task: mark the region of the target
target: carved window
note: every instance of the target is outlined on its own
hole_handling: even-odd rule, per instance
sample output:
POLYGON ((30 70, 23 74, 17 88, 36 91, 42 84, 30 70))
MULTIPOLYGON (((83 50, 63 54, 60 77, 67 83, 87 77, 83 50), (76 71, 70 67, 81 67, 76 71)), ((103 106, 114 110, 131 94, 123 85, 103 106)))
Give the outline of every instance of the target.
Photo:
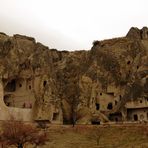
POLYGON ((116 116, 115 121, 118 122, 118 118, 116 116))
POLYGON ((127 62, 128 66, 131 62, 129 61, 127 62))
POLYGON ((96 110, 99 110, 100 108, 100 104, 98 103, 96 103, 96 110))
POLYGON ((113 107, 112 103, 110 102, 107 107, 107 109, 111 110, 113 107))
POLYGON ((115 104, 116 106, 118 102, 115 100, 115 104))
POLYGON ((29 85, 29 89, 31 90, 31 85, 29 85))
POLYGON ((100 121, 91 121, 91 124, 94 125, 100 125, 100 121))
POLYGON ((10 83, 9 81, 5 88, 5 91, 10 92, 14 92, 16 89, 16 80, 12 80, 10 83))
POLYGON ((122 97, 120 94, 119 97, 120 101, 122 97))
POLYGON ((57 120, 59 116, 59 113, 53 113, 53 120, 57 120))
POLYGON ((32 104, 31 102, 29 107, 32 108, 32 104))
POLYGON ((43 84, 44 88, 47 84, 47 81, 44 81, 43 84))
POLYGON ((138 121, 138 117, 137 114, 134 114, 134 121, 138 121))

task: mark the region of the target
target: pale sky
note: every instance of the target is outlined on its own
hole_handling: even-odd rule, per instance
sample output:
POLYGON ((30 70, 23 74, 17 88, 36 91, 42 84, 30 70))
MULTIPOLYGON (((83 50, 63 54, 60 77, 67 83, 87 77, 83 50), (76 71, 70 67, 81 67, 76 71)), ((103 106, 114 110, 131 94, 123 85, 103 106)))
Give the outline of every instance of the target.
POLYGON ((101 40, 116 37, 125 36, 128 31, 130 27, 135 26, 141 28, 144 26, 148 26, 148 0, 0 0, 0 32, 4 32, 9 35, 20 34, 34 37, 37 41, 42 43, 50 48, 55 48, 61 50, 84 50, 90 49, 94 40, 101 40))

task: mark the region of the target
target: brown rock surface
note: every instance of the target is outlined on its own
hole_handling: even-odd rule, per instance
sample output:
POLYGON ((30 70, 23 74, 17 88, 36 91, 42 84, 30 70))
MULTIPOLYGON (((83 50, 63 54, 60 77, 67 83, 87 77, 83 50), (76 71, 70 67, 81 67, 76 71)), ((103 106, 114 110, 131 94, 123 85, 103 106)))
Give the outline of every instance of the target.
POLYGON ((10 37, 3 33, 0 33, 0 76, 4 90, 4 101, 7 106, 17 108, 29 108, 33 111, 32 118, 34 120, 48 120, 53 123, 72 123, 73 111, 75 111, 76 117, 76 122, 79 123, 88 124, 95 121, 108 121, 109 114, 121 113, 123 118, 125 114, 124 110, 126 102, 132 99, 136 99, 142 97, 148 97, 147 86, 148 88, 148 30, 145 26, 142 30, 132 27, 126 37, 112 39, 101 41, 95 41, 91 50, 87 51, 77 51, 73 52, 65 51, 59 51, 55 49, 50 49, 40 43, 36 43, 35 39, 33 38, 20 35, 16 35, 10 37))

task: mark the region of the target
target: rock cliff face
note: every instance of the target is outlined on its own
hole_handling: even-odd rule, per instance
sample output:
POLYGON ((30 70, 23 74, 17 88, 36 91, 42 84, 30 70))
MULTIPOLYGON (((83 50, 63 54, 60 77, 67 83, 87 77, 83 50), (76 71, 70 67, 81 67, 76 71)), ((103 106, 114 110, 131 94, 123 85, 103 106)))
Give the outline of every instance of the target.
MULTIPOLYGON (((20 108, 20 113, 22 108, 28 109, 32 110, 32 120, 42 120, 49 121, 52 123, 70 123, 72 122, 85 124, 103 122, 111 120, 128 120, 128 113, 127 102, 137 100, 140 98, 148 99, 148 28, 145 27, 141 30, 132 27, 125 37, 93 42, 93 47, 88 51, 77 51, 73 52, 65 51, 59 51, 55 49, 50 49, 40 43, 36 43, 35 39, 33 38, 20 35, 16 35, 10 37, 3 33, 0 33, 0 77, 4 92, 3 99, 7 107, 20 108)), ((147 115, 148 117, 148 108, 146 108, 147 115)))

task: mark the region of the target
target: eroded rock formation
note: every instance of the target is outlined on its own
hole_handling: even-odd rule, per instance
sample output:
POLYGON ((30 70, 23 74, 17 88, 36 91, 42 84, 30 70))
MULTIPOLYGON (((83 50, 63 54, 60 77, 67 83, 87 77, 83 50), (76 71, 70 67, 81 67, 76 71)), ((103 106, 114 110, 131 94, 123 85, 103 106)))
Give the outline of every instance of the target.
POLYGON ((31 117, 28 119, 49 121, 52 123, 70 123, 73 121, 77 123, 85 124, 113 121, 139 120, 140 119, 148 120, 148 28, 144 27, 143 29, 133 28, 133 26, 125 37, 101 41, 95 41, 90 51, 77 51, 73 52, 65 51, 59 51, 55 49, 50 49, 40 43, 36 43, 35 39, 33 38, 20 35, 16 35, 10 37, 3 33, 0 33, 0 76, 3 94, 3 99, 7 108, 19 108, 19 111, 25 110, 30 110, 31 117))

